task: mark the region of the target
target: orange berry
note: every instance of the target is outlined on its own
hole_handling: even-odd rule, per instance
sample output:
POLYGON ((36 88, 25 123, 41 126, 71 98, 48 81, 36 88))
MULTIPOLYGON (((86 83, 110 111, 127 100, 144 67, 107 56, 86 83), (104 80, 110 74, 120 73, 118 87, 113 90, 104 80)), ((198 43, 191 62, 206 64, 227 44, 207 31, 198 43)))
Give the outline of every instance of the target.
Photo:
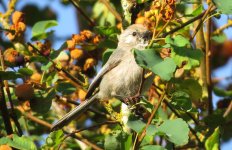
POLYGON ((15 63, 16 59, 16 58, 19 54, 17 51, 12 48, 10 48, 5 51, 4 52, 4 60, 5 60, 11 63, 15 63))
POLYGON ((0 148, 0 150, 12 150, 12 149, 9 145, 5 144, 6 145, 1 145, 0 148))
POLYGON ((94 34, 90 31, 88 30, 84 30, 79 34, 84 36, 88 39, 90 39, 93 35, 94 34))
POLYGON ((75 42, 72 40, 67 40, 66 43, 67 41, 67 46, 69 50, 73 50, 75 47, 75 42))
POLYGON ((93 39, 93 44, 98 44, 100 41, 100 36, 95 36, 93 39))
POLYGON ((40 83, 42 77, 41 74, 37 73, 35 73, 30 77, 32 81, 39 83, 40 83))
POLYGON ((74 59, 78 59, 82 57, 83 55, 83 51, 80 49, 75 48, 75 49, 70 52, 71 58, 74 59))
POLYGON ((86 59, 83 69, 85 70, 83 71, 85 71, 94 66, 96 63, 95 59, 91 58, 90 58, 86 59))
POLYGON ((73 34, 72 37, 72 39, 76 44, 79 43, 83 42, 81 36, 77 34, 73 34))
POLYGON ((20 22, 24 22, 24 13, 17 11, 15 11, 12 15, 12 20, 13 24, 16 24, 20 22))
POLYGON ((19 32, 24 32, 26 30, 26 26, 23 22, 19 22, 17 25, 17 29, 15 29, 19 32))

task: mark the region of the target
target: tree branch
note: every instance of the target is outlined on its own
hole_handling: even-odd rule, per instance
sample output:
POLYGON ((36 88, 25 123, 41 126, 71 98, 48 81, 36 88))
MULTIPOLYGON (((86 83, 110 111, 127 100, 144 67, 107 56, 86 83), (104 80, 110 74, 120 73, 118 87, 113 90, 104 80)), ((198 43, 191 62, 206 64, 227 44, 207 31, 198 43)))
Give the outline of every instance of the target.
POLYGON ((93 28, 95 25, 95 24, 89 17, 79 6, 74 0, 69 0, 69 1, 78 11, 90 24, 93 28))

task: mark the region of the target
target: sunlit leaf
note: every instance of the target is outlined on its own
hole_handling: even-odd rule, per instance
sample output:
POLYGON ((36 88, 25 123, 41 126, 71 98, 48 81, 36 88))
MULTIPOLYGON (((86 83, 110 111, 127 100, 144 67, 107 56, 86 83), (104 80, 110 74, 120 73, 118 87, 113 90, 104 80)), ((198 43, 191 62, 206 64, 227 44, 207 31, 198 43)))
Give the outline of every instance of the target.
POLYGON ((214 3, 219 10, 224 14, 226 14, 231 15, 232 13, 232 5, 231 0, 213 0, 214 3))
POLYGON ((220 135, 220 131, 218 126, 214 131, 212 135, 209 137, 208 138, 205 143, 205 146, 206 150, 219 150, 220 148, 219 147, 220 141, 220 137, 219 139, 220 135))
POLYGON ((32 40, 39 40, 47 38, 52 32, 51 31, 47 32, 46 31, 47 29, 58 25, 58 22, 54 20, 48 20, 46 21, 40 21, 35 24, 32 28, 32 40))
POLYGON ((199 50, 195 50, 190 48, 180 47, 179 47, 172 45, 172 49, 171 56, 175 62, 179 67, 183 66, 185 68, 183 69, 189 70, 200 65, 201 58, 203 57, 203 53, 199 50))
POLYGON ((135 116, 130 116, 128 120, 127 124, 130 128, 138 133, 140 133, 146 125, 145 123, 138 118, 134 117, 135 116))
POLYGON ((177 146, 179 146, 187 144, 188 142, 189 136, 188 138, 189 130, 187 123, 183 120, 179 118, 178 119, 172 120, 166 120, 157 128, 159 132, 162 132, 166 134, 167 140, 174 143, 177 146))
POLYGON ((150 70, 154 73, 158 75, 164 80, 170 80, 173 75, 174 72, 176 68, 176 64, 175 63, 172 59, 173 58, 167 58, 163 60, 154 50, 155 49, 137 50, 135 48, 134 53, 135 57, 137 64, 138 64, 142 67, 150 70))

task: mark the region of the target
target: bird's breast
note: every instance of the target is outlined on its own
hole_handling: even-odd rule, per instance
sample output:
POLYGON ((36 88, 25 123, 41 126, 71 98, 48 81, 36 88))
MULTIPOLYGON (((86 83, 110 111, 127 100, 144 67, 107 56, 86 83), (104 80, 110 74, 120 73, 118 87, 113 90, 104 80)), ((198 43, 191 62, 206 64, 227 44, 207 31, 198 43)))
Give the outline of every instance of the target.
POLYGON ((143 76, 143 71, 141 67, 137 65, 135 61, 134 56, 128 55, 127 58, 122 58, 122 60, 119 65, 114 68, 106 74, 104 76, 100 84, 100 90, 102 97, 107 98, 117 97, 122 99, 136 95, 139 89, 141 81, 141 77, 143 76))

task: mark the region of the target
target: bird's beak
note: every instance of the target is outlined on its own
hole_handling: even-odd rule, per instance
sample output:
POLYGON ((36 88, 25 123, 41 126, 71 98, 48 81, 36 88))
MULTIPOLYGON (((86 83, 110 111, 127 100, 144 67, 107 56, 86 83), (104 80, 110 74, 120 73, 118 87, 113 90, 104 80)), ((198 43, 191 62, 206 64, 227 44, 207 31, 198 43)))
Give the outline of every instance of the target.
POLYGON ((144 31, 143 38, 146 40, 150 40, 152 37, 152 32, 150 31, 146 31, 145 33, 144 31))

